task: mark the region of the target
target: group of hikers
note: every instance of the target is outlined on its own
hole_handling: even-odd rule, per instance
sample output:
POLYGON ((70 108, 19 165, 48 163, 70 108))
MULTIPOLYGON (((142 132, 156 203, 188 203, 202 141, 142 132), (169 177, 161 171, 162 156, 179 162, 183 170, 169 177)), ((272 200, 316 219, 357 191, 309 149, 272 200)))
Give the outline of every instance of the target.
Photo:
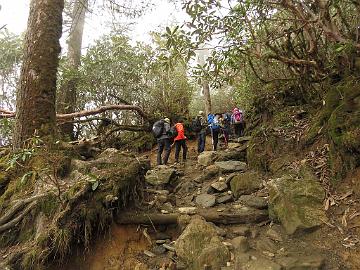
MULTIPOLYGON (((208 114, 206 118, 204 111, 200 111, 191 124, 191 130, 196 133, 198 144, 198 155, 205 150, 206 139, 206 135, 210 133, 211 134, 213 150, 218 150, 219 136, 223 135, 225 149, 227 147, 231 133, 238 137, 243 136, 245 124, 243 111, 238 108, 234 108, 232 113, 222 113, 208 114)), ((169 118, 166 117, 154 123, 152 130, 158 144, 157 161, 157 165, 167 165, 171 150, 172 145, 175 145, 175 163, 179 163, 179 159, 181 148, 183 157, 181 161, 186 162, 188 148, 186 142, 187 138, 185 135, 184 120, 180 119, 172 126, 169 118), (164 156, 162 157, 163 152, 164 152, 164 156)))

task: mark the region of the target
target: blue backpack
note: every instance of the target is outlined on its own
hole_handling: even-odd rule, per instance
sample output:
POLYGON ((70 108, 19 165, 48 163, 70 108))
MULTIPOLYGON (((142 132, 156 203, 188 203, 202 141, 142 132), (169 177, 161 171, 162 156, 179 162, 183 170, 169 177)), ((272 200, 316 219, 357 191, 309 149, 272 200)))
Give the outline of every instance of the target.
POLYGON ((219 123, 217 119, 214 114, 208 114, 208 123, 211 129, 214 130, 218 130, 220 127, 219 123))

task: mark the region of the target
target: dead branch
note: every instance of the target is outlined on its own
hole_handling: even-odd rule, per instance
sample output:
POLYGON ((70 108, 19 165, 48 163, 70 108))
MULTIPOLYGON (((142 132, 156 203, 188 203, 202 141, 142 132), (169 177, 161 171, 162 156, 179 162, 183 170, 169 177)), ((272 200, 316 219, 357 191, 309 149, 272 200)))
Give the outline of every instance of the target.
POLYGON ((102 106, 96 109, 90 110, 85 110, 78 112, 66 114, 57 114, 57 120, 63 122, 70 119, 87 116, 99 114, 110 110, 130 110, 135 111, 142 117, 146 120, 149 118, 147 116, 140 107, 135 105, 127 105, 123 104, 121 105, 112 105, 102 106))
MULTIPOLYGON (((140 107, 135 105, 129 105, 123 104, 121 105, 112 105, 102 106, 96 109, 90 110, 85 110, 73 113, 65 114, 57 114, 57 121, 62 123, 70 121, 71 122, 75 118, 83 117, 88 116, 99 114, 107 111, 114 110, 125 110, 136 111, 143 119, 148 121, 148 117, 140 107)), ((0 119, 3 118, 14 118, 15 116, 15 112, 13 112, 3 109, 0 108, 0 119)))

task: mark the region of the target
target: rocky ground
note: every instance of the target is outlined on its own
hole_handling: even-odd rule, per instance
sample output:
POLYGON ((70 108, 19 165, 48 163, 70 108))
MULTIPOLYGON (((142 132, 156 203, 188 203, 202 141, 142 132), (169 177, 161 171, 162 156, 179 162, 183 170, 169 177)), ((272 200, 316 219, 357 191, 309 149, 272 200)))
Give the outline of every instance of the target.
MULTIPOLYGON (((190 158, 184 163, 161 166, 153 166, 146 174, 142 201, 135 207, 119 214, 115 219, 117 224, 112 230, 112 244, 102 242, 95 247, 97 251, 90 256, 98 264, 77 264, 65 269, 154 269, 169 270, 178 269, 201 270, 205 269, 238 270, 276 270, 359 269, 359 249, 356 229, 359 223, 357 212, 347 210, 346 218, 342 209, 347 209, 358 205, 357 197, 346 189, 339 191, 343 198, 337 201, 334 206, 326 205, 327 198, 324 189, 310 168, 302 165, 295 166, 286 172, 276 175, 264 175, 248 167, 246 161, 247 137, 231 142, 228 148, 217 152, 206 151, 197 157, 194 142, 190 142, 190 158), (116 250, 116 238, 121 242, 127 242, 126 246, 112 252, 113 256, 106 255, 104 251, 116 250), (352 225, 345 228, 336 221, 346 222, 352 225), (115 233, 120 230, 120 234, 115 233)), ((156 153, 152 152, 149 157, 154 164, 156 153)))

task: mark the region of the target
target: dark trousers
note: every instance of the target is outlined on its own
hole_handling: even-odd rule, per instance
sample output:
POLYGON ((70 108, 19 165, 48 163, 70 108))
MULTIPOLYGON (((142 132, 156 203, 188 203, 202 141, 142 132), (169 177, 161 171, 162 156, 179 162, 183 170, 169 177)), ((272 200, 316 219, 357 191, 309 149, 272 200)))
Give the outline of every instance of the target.
POLYGON ((220 129, 214 129, 216 130, 212 130, 213 147, 213 150, 216 151, 217 149, 219 135, 220 129))
POLYGON ((239 137, 243 135, 244 129, 244 123, 240 123, 238 124, 234 124, 234 129, 235 135, 239 137))
POLYGON ((186 141, 184 138, 183 140, 179 140, 175 141, 175 161, 178 162, 179 162, 179 156, 181 148, 183 149, 183 161, 185 161, 187 156, 187 148, 186 141))
POLYGON ((225 146, 227 147, 229 140, 229 130, 227 129, 222 129, 223 134, 224 136, 225 146))
POLYGON ((161 165, 162 164, 166 165, 168 161, 170 154, 171 148, 170 139, 168 138, 164 138, 166 139, 162 139, 158 140, 158 146, 157 161, 157 165, 161 165), (165 148, 165 152, 163 160, 162 159, 162 153, 165 148))
POLYGON ((206 133, 204 132, 200 132, 198 135, 198 153, 200 153, 204 151, 205 149, 206 133))

